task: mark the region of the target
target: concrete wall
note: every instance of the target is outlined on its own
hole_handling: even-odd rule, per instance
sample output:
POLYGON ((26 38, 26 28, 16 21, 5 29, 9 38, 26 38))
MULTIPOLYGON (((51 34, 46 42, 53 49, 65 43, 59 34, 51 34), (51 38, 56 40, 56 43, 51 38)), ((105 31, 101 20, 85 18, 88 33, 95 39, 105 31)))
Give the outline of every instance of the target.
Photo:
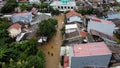
POLYGON ((67 19, 67 23, 78 21, 76 22, 83 22, 79 16, 72 16, 68 18, 67 19), (69 20, 68 21, 68 19, 69 19, 69 20))
POLYGON ((71 68, 85 68, 83 67, 91 65, 102 66, 108 66, 109 62, 111 58, 111 54, 107 55, 104 55, 94 56, 80 57, 72 57, 71 60, 71 68))
POLYGON ((87 29, 90 34, 90 30, 93 29, 108 35, 112 36, 115 26, 114 24, 108 24, 97 22, 92 21, 88 21, 88 28, 87 29))

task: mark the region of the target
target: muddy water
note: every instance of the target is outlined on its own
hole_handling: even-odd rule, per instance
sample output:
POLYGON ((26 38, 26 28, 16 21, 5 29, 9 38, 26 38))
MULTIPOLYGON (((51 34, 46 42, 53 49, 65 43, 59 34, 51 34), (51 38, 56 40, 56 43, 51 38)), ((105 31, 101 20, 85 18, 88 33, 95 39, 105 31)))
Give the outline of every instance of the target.
POLYGON ((60 49, 62 42, 62 36, 60 30, 62 28, 62 24, 64 20, 64 16, 62 15, 57 16, 56 18, 58 21, 58 26, 56 35, 52 38, 49 42, 42 46, 39 46, 39 50, 40 49, 45 53, 46 57, 46 68, 59 68, 60 58, 60 49))

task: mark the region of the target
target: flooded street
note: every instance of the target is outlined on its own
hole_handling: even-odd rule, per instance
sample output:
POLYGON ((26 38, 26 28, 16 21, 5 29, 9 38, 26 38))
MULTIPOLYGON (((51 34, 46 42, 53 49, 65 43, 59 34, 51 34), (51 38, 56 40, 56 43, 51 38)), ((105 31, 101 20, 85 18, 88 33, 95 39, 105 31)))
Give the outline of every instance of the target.
POLYGON ((64 20, 64 15, 60 15, 55 18, 58 20, 58 26, 56 35, 47 43, 45 45, 39 46, 39 49, 43 51, 45 53, 46 57, 46 68, 59 68, 60 58, 60 48, 62 44, 62 37, 60 29, 62 28, 62 23, 64 20))

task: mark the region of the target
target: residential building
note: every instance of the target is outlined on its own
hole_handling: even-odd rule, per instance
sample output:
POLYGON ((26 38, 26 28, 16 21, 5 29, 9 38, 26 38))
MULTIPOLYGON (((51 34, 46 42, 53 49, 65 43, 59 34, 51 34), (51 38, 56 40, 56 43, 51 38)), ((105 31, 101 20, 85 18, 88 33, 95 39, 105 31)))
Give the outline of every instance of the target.
POLYGON ((37 13, 36 17, 34 18, 33 19, 31 23, 30 22, 31 25, 36 24, 42 21, 47 19, 52 18, 50 13, 37 13))
POLYGON ((29 0, 29 3, 32 4, 36 3, 36 4, 40 3, 40 0, 29 0))
POLYGON ((69 42, 77 40, 80 40, 80 35, 79 30, 77 24, 69 24, 65 25, 65 40, 67 40, 69 42))
POLYGON ((79 44, 76 44, 72 46, 67 47, 65 53, 66 51, 66 55, 64 59, 65 59, 64 64, 64 68, 70 67, 71 68, 82 68, 89 67, 93 67, 97 68, 98 66, 98 68, 102 67, 107 68, 109 64, 112 54, 110 50, 108 48, 104 42, 98 42, 96 43, 79 44))
POLYGON ((28 12, 23 12, 19 13, 14 13, 11 17, 11 21, 14 23, 18 22, 29 23, 32 21, 32 13, 28 12))
POLYGON ((74 22, 83 23, 82 16, 82 15, 78 13, 73 10, 72 10, 66 14, 66 19, 68 24, 69 23, 74 22))
POLYGON ((6 3, 6 1, 0 0, 0 10, 6 3))
POLYGON ((102 33, 112 36, 113 34, 113 32, 115 28, 115 24, 113 22, 105 20, 100 19, 98 18, 93 17, 89 18, 90 20, 88 22, 87 31, 90 33, 91 30, 95 30, 102 33))
POLYGON ((19 34, 21 33, 21 28, 22 26, 20 24, 16 23, 12 25, 7 29, 9 33, 10 38, 11 37, 14 38, 19 34))
POLYGON ((107 17, 104 19, 106 20, 119 19, 120 19, 120 13, 113 13, 115 14, 111 13, 113 14, 107 14, 107 17))

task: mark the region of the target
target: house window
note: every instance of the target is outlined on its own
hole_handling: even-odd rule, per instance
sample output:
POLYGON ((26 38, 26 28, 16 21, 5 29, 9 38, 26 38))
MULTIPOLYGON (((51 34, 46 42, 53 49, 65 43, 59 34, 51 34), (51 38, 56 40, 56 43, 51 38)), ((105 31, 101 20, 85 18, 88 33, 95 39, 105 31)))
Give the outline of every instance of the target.
POLYGON ((73 7, 70 8, 73 9, 73 7))
POLYGON ((64 8, 66 9, 66 5, 64 8))
POLYGON ((67 8, 70 9, 70 7, 67 8))
POLYGON ((60 7, 61 6, 58 6, 58 10, 60 7))
POLYGON ((66 20, 69 21, 69 18, 66 20))
POLYGON ((61 6, 61 9, 63 9, 63 6, 61 6))

